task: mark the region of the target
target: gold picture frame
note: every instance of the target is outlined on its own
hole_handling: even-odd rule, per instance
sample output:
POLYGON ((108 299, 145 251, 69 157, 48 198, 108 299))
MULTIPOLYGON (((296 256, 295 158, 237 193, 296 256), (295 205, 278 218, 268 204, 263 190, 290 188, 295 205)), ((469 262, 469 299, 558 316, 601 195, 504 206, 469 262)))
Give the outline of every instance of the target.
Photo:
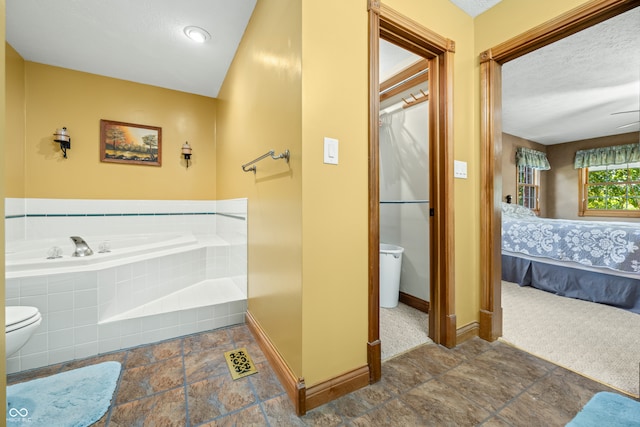
POLYGON ((100 120, 100 161, 105 162, 122 163, 155 166, 161 166, 162 140, 162 128, 160 127, 136 124, 107 120, 100 120))

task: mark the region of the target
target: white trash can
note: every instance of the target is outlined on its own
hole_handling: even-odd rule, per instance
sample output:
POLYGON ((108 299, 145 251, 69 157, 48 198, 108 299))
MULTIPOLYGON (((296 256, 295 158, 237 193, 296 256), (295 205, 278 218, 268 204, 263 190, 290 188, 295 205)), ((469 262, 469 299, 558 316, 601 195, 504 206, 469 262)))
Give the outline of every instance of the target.
POLYGON ((380 306, 386 308, 392 308, 398 306, 402 256, 404 249, 403 247, 381 243, 380 246, 380 261, 379 270, 380 278, 380 306))

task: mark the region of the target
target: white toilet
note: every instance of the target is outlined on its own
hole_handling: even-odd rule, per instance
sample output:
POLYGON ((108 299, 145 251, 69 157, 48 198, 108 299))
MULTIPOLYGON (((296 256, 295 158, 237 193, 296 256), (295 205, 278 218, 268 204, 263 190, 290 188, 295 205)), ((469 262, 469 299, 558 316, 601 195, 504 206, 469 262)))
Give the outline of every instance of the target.
POLYGON ((41 314, 36 307, 26 306, 6 306, 5 311, 6 353, 7 358, 24 346, 35 332, 42 320, 41 314))

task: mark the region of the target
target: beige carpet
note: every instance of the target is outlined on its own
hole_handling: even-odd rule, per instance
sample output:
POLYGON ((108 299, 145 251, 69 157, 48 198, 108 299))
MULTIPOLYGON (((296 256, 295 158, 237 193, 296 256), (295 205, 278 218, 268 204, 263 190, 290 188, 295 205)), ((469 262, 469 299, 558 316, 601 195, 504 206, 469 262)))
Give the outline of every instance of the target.
POLYGON ((380 308, 380 328, 381 350, 381 360, 385 360, 398 355, 424 343, 431 342, 428 336, 428 314, 424 313, 400 302, 396 308, 380 308))
POLYGON ((503 335, 501 339, 513 345, 547 360, 628 393, 638 398, 640 383, 640 315, 605 305, 558 296, 529 287, 520 287, 515 284, 502 281, 503 335))

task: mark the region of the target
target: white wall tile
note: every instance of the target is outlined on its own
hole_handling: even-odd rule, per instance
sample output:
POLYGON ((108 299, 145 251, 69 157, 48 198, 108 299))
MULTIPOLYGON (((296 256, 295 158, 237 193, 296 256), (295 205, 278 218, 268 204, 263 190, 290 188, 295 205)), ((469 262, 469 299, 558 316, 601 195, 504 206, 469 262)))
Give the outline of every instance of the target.
POLYGON ((65 329, 54 331, 49 331, 48 347, 49 351, 52 351, 70 347, 72 348, 74 341, 74 334, 73 327, 69 329, 65 329))
POLYGON ((62 330, 67 329, 73 328, 74 324, 74 310, 65 310, 61 311, 51 312, 47 314, 47 326, 49 332, 54 332, 62 330))
POLYGON ((61 311, 66 310, 73 310, 73 292, 59 292, 61 293, 48 294, 48 308, 49 312, 61 311))
POLYGON ((48 365, 60 363, 72 360, 75 358, 74 346, 67 347, 61 348, 47 352, 48 358, 48 365))
POLYGON ((25 355, 46 352, 48 349, 48 333, 43 332, 41 333, 35 333, 20 350, 20 354, 23 356, 25 355))

